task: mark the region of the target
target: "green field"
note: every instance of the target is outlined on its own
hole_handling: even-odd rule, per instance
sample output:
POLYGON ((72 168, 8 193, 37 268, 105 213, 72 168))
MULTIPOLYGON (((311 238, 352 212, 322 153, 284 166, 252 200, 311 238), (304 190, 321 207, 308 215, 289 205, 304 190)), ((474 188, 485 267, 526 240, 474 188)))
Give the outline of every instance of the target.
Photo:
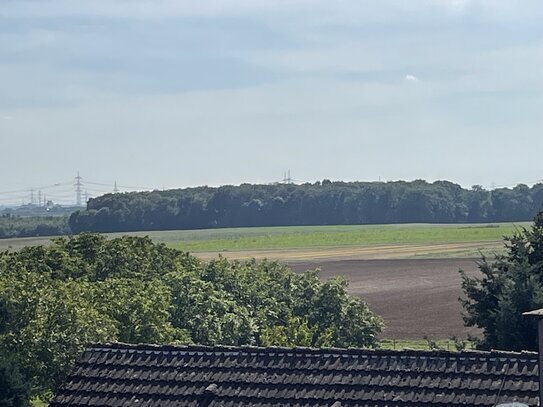
POLYGON ((282 227, 249 228, 162 232, 153 232, 148 234, 154 239, 165 243, 172 247, 193 252, 204 252, 271 249, 286 249, 318 247, 339 247, 346 246, 424 244, 483 242, 501 241, 505 235, 510 235, 526 224, 508 224, 448 225, 409 224, 401 225, 360 225, 338 226, 282 227))
MULTIPOLYGON (((412 224, 390 225, 305 226, 239 228, 171 231, 134 232, 125 234, 136 236, 149 236, 155 241, 164 243, 171 247, 193 252, 212 252, 273 249, 289 249, 319 247, 340 247, 351 246, 431 244, 482 242, 500 242, 504 236, 510 235, 529 223, 502 223, 500 224, 412 224)), ((38 238, 0 239, 0 250, 12 249, 16 250, 27 245, 46 244, 50 241, 47 237, 38 238)), ((122 232, 107 235, 113 237, 123 235, 122 232)))

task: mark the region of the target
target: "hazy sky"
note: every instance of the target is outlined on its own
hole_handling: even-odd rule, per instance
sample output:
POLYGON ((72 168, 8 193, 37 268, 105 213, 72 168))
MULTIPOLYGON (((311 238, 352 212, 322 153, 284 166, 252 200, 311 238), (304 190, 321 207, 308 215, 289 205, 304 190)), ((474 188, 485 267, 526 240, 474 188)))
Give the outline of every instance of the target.
POLYGON ((78 170, 86 181, 133 186, 169 187, 279 181, 288 168, 297 181, 344 180, 448 179, 465 185, 506 185, 543 179, 543 2, 539 0, 409 0, 342 1, 326 0, 148 0, 80 0, 50 1, 0 0, 0 192, 70 181, 78 170))

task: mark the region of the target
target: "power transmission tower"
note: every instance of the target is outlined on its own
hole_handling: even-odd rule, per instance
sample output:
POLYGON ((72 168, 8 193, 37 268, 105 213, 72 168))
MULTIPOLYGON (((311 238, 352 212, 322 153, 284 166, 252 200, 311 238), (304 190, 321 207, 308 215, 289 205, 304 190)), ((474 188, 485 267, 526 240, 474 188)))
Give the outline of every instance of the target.
POLYGON ((41 208, 42 204, 42 194, 41 190, 38 190, 38 206, 40 206, 41 208))
POLYGON ((30 204, 33 205, 34 203, 34 191, 33 187, 30 191, 30 204))
POLYGON ((83 185, 81 181, 82 181, 82 177, 80 177, 79 170, 76 177, 75 176, 75 181, 74 185, 76 188, 76 205, 78 206, 82 206, 82 202, 81 198, 82 194, 82 187, 83 185))
POLYGON ((114 187, 113 192, 115 194, 119 193, 119 189, 118 188, 116 180, 114 183, 114 187))
POLYGON ((288 172, 284 173, 284 177, 282 182, 288 184, 292 184, 292 180, 290 170, 289 168, 288 172))

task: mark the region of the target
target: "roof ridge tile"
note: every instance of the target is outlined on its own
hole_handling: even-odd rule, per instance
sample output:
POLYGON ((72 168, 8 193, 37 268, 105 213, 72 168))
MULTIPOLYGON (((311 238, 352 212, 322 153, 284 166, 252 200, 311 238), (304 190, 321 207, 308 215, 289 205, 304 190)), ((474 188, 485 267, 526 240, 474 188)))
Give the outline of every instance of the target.
POLYGON ((239 346, 221 345, 166 344, 131 344, 119 342, 111 342, 109 343, 93 343, 89 344, 87 350, 97 351, 108 350, 125 350, 129 353, 133 353, 139 350, 143 351, 168 352, 174 351, 199 352, 232 352, 236 353, 240 352, 253 353, 271 352, 276 353, 293 353, 301 355, 314 354, 320 355, 325 354, 349 355, 358 356, 366 354, 372 354, 382 356, 387 355, 396 356, 400 355, 404 356, 429 356, 433 357, 442 356, 453 356, 457 359, 459 356, 472 357, 520 357, 537 358, 537 352, 527 351, 520 351, 492 350, 486 351, 469 349, 460 351, 437 349, 428 350, 408 349, 395 349, 361 348, 350 347, 346 348, 330 347, 312 348, 314 347, 277 347, 273 346, 265 347, 246 345, 239 346))

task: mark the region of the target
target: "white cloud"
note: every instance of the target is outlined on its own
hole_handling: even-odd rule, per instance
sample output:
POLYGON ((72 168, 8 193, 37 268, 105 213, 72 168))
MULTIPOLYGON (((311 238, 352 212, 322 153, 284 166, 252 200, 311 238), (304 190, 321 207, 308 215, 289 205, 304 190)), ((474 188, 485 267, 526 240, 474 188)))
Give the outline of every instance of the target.
POLYGON ((415 76, 411 74, 406 74, 404 78, 405 81, 415 82, 419 82, 420 80, 415 76))

